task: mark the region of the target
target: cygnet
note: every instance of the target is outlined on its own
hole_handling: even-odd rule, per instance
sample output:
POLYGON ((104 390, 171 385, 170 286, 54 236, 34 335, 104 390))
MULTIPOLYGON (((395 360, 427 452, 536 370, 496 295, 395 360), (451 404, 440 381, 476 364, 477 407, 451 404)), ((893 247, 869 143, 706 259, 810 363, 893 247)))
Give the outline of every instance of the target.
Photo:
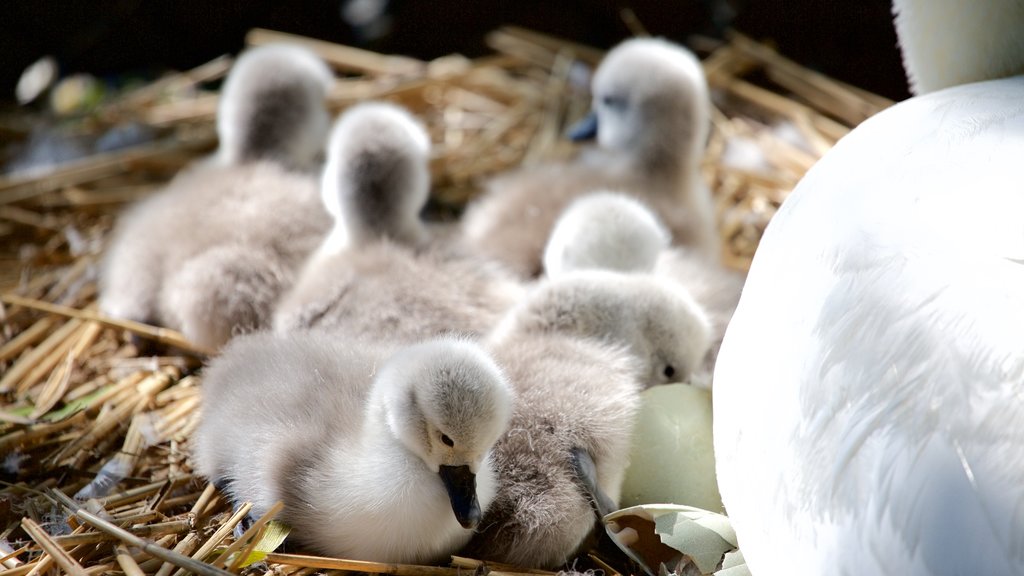
POLYGON ((624 345, 642 362, 644 386, 673 382, 686 382, 700 370, 710 343, 709 324, 704 312, 687 291, 678 285, 650 275, 626 274, 600 270, 581 270, 567 273, 541 283, 501 321, 495 330, 495 334, 516 333, 560 333, 599 339, 624 345))
POLYGON ((428 563, 444 559, 468 541, 495 494, 497 480, 489 452, 508 426, 515 397, 501 369, 479 345, 451 336, 395 350, 314 333, 279 336, 263 332, 234 339, 204 374, 202 420, 195 436, 195 468, 226 492, 235 504, 253 502, 252 516, 258 517, 279 499, 285 504, 280 519, 292 527, 291 538, 321 554, 377 562, 428 563))
POLYGON ((656 215, 639 201, 622 194, 603 191, 582 196, 571 204, 560 217, 553 230, 544 257, 545 271, 550 278, 572 270, 599 269, 636 273, 653 273, 658 277, 673 281, 684 287, 706 314, 710 325, 711 344, 704 362, 704 372, 710 376, 729 321, 738 303, 745 275, 706 258, 688 248, 669 247, 669 235, 656 215))
POLYGON ((305 50, 290 46, 268 46, 245 53, 229 75, 218 113, 219 150, 214 157, 182 171, 165 189, 129 208, 120 218, 110 240, 100 277, 100 305, 107 315, 180 329, 190 340, 211 349, 219 347, 235 333, 267 326, 274 302, 330 228, 331 219, 321 204, 316 180, 291 168, 312 162, 325 114, 322 103, 331 78, 325 65, 305 50))
POLYGON ((282 297, 274 317, 274 329, 282 333, 300 329, 318 328, 399 342, 409 342, 447 332, 481 334, 489 331, 524 293, 519 283, 496 264, 470 256, 460 257, 445 242, 437 242, 418 216, 428 196, 428 140, 423 128, 403 111, 392 105, 368 104, 351 109, 338 122, 332 133, 322 189, 324 203, 335 218, 335 228, 305 266, 293 288, 282 297))
POLYGON ((274 44, 250 49, 240 56, 223 86, 217 114, 218 149, 216 157, 218 162, 228 166, 263 160, 274 161, 294 170, 309 170, 315 167, 322 154, 330 119, 323 103, 327 92, 334 80, 329 68, 312 52, 295 45, 274 44))
POLYGON ((704 363, 704 370, 709 377, 713 372, 726 330, 739 301, 745 280, 745 274, 708 260, 686 249, 672 249, 664 251, 659 257, 654 272, 656 276, 673 281, 684 287, 701 307, 709 321, 710 335, 710 345, 704 363))
POLYGON ((666 222, 676 244, 686 246, 709 258, 718 259, 720 248, 710 191, 700 178, 699 165, 709 129, 709 100, 706 82, 699 62, 688 50, 662 39, 630 39, 610 51, 593 78, 593 113, 574 133, 574 137, 596 136, 599 143, 572 162, 522 169, 491 180, 484 194, 467 208, 463 224, 465 240, 484 254, 505 263, 518 274, 528 277, 540 274, 543 249, 556 218, 575 197, 599 189, 621 190, 644 200, 666 222))
POLYGON ((597 524, 598 517, 615 509, 628 463, 633 424, 639 405, 639 397, 646 375, 641 362, 624 344, 562 332, 533 331, 528 322, 514 322, 514 328, 497 334, 487 343, 497 361, 504 366, 518 398, 509 430, 494 447, 494 460, 498 476, 498 492, 470 545, 460 554, 527 567, 554 568, 570 562, 597 524))
POLYGON ((423 125, 401 107, 383 102, 368 102, 351 107, 339 119, 332 130, 328 147, 328 155, 321 186, 324 204, 335 219, 335 227, 330 240, 323 250, 334 251, 384 238, 416 247, 427 243, 429 232, 419 215, 428 200, 430 181, 429 166, 430 140, 423 125))
POLYGON ((544 272, 549 277, 556 277, 567 271, 590 269, 646 273, 653 270, 660 255, 670 247, 671 236, 659 219, 642 203, 625 195, 609 191, 597 191, 582 196, 572 202, 559 217, 552 230, 543 256, 544 272))

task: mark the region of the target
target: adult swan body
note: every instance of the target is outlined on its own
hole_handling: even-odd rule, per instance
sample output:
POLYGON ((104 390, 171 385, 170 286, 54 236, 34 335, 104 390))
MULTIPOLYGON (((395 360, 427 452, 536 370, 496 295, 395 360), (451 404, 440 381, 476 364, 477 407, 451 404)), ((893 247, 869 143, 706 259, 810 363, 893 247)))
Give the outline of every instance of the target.
POLYGON ((1009 0, 972 4, 949 0, 896 0, 897 27, 908 73, 918 95, 866 121, 843 140, 806 175, 766 231, 720 353, 715 375, 715 444, 721 492, 753 575, 1024 575, 1024 76, 1024 2, 1009 0))

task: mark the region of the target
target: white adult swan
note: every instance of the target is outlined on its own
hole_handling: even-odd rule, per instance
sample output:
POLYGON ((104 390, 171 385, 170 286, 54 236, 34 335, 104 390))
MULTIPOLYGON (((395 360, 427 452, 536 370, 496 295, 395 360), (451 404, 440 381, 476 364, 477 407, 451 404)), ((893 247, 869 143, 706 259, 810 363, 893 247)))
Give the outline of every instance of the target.
POLYGON ((751 572, 755 575, 1024 575, 1024 263, 1024 76, 984 81, 1024 71, 1024 2, 1003 0, 971 5, 952 1, 896 0, 897 26, 908 72, 916 91, 923 93, 868 120, 843 140, 807 174, 766 230, 719 356, 715 377, 714 433, 720 489, 751 572))

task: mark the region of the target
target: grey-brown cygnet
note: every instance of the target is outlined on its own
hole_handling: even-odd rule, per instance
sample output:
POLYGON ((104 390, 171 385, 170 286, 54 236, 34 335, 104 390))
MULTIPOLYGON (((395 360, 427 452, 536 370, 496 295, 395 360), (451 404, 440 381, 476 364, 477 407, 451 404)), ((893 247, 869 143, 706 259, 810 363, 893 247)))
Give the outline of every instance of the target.
POLYGON ((707 323, 687 293, 675 285, 646 276, 596 270, 568 272, 540 284, 510 312, 488 338, 487 346, 506 371, 518 398, 510 429, 495 446, 494 457, 499 477, 498 495, 464 554, 526 566, 552 568, 570 560, 595 526, 595 511, 601 514, 614 510, 620 494, 640 392, 646 386, 684 379, 703 357, 707 346, 707 323))
POLYGON ((677 283, 686 289, 704 312, 709 322, 711 343, 704 364, 704 372, 708 383, 728 323, 738 303, 745 275, 706 258, 688 248, 669 247, 669 236, 659 219, 650 209, 634 198, 613 192, 597 192, 580 197, 567 208, 555 225, 544 256, 545 271, 551 278, 572 270, 601 269, 642 274, 648 273, 677 283))
POLYGON ((456 257, 446 243, 437 242, 418 215, 428 196, 428 140, 423 128, 402 110, 391 104, 363 104, 346 112, 332 132, 327 165, 323 178, 323 201, 336 219, 334 230, 310 259, 293 287, 282 297, 275 314, 274 327, 277 332, 316 328, 400 342, 409 342, 447 332, 481 334, 490 330, 523 293, 519 283, 497 265, 472 256, 456 257))
POLYGON ((222 143, 216 155, 179 173, 166 188, 134 205, 121 215, 112 235, 101 270, 100 304, 103 311, 111 316, 167 326, 181 331, 193 342, 216 349, 236 333, 267 326, 274 303, 304 261, 330 229, 330 219, 321 202, 317 184, 314 178, 291 169, 312 162, 326 115, 322 102, 331 77, 325 66, 305 50, 289 46, 268 46, 245 53, 229 75, 218 115, 218 130, 222 143))
POLYGON ((596 525, 595 498, 614 510, 629 460, 630 441, 641 388, 641 368, 627 348, 592 339, 569 337, 563 334, 508 334, 490 346, 496 360, 503 365, 516 393, 517 401, 509 431, 496 443, 493 456, 498 479, 497 494, 472 541, 460 554, 527 567, 554 568, 570 561, 596 525), (580 468, 593 467, 593 477, 587 478, 580 468))
POLYGON ((283 337, 264 332, 235 338, 204 374, 202 418, 195 437, 194 466, 237 503, 253 502, 252 517, 258 517, 279 499, 285 506, 279 518, 292 528, 290 538, 320 554, 376 562, 427 563, 445 559, 468 541, 494 496, 497 482, 491 455, 492 447, 509 424, 515 395, 501 369, 480 346, 454 336, 430 340, 404 348, 383 347, 311 332, 283 337))
POLYGON ((708 90, 700 63, 689 51, 668 41, 648 38, 627 40, 609 52, 593 78, 593 112, 589 123, 575 135, 597 135, 598 146, 584 151, 574 162, 522 169, 493 179, 484 194, 467 208, 462 228, 466 241, 486 255, 508 265, 514 272, 527 277, 540 274, 542 253, 552 227, 561 212, 575 198, 596 189, 617 189, 642 199, 664 220, 672 234, 674 243, 688 247, 712 259, 719 256, 720 246, 710 192, 700 177, 699 166, 710 123, 708 90))

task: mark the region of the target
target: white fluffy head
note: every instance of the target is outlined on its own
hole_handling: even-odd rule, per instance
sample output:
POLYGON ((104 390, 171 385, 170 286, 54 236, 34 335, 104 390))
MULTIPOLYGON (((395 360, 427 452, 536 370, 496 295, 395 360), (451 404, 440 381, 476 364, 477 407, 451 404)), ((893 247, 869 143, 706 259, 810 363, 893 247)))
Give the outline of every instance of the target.
POLYGON ((1020 0, 990 0, 974 3, 957 0, 894 0, 895 21, 904 64, 913 93, 920 94, 958 85, 1001 78, 1024 73, 1024 5, 1020 0))
POLYGON ((432 471, 437 472, 440 466, 467 466, 476 474, 493 445, 508 427, 512 415, 513 392, 503 372, 480 346, 458 337, 445 337, 427 341, 402 349, 389 359, 381 369, 375 382, 375 392, 384 409, 389 430, 410 451, 420 457, 432 471))
POLYGON ((405 243, 418 244, 424 241, 426 233, 419 215, 428 198, 430 182, 429 165, 430 141, 424 126, 403 108, 384 102, 368 102, 351 107, 339 118, 331 132, 321 190, 325 205, 338 224, 347 230, 348 241, 356 243, 382 237, 405 243))
POLYGON ((491 335, 497 346, 509 338, 534 333, 558 333, 584 338, 596 338, 612 344, 626 346, 642 364, 644 383, 648 385, 687 381, 700 366, 710 346, 710 327, 706 314, 687 291, 676 283, 648 274, 626 274, 597 270, 585 270, 565 273, 539 285, 524 302, 511 310, 491 335))
POLYGON ((262 46, 245 51, 238 59, 228 76, 221 94, 217 116, 217 129, 220 142, 218 153, 221 163, 232 164, 256 160, 273 160, 293 169, 308 169, 313 167, 322 151, 330 119, 323 102, 333 81, 331 70, 315 54, 299 46, 280 44, 262 46))
POLYGON ((665 162, 678 164, 682 154, 686 161, 695 163, 699 158, 708 134, 710 119, 708 89, 703 70, 697 58, 685 48, 662 39, 643 38, 627 40, 611 50, 596 71, 592 84, 593 110, 597 117, 599 145, 605 148, 623 151, 654 164, 665 162))
POLYGON ((576 200, 563 212, 552 231, 544 256, 544 269, 550 278, 570 271, 589 269, 603 269, 622 272, 649 272, 653 270, 660 253, 670 245, 671 235, 651 210, 635 199, 618 193, 603 191, 589 194, 576 200))

